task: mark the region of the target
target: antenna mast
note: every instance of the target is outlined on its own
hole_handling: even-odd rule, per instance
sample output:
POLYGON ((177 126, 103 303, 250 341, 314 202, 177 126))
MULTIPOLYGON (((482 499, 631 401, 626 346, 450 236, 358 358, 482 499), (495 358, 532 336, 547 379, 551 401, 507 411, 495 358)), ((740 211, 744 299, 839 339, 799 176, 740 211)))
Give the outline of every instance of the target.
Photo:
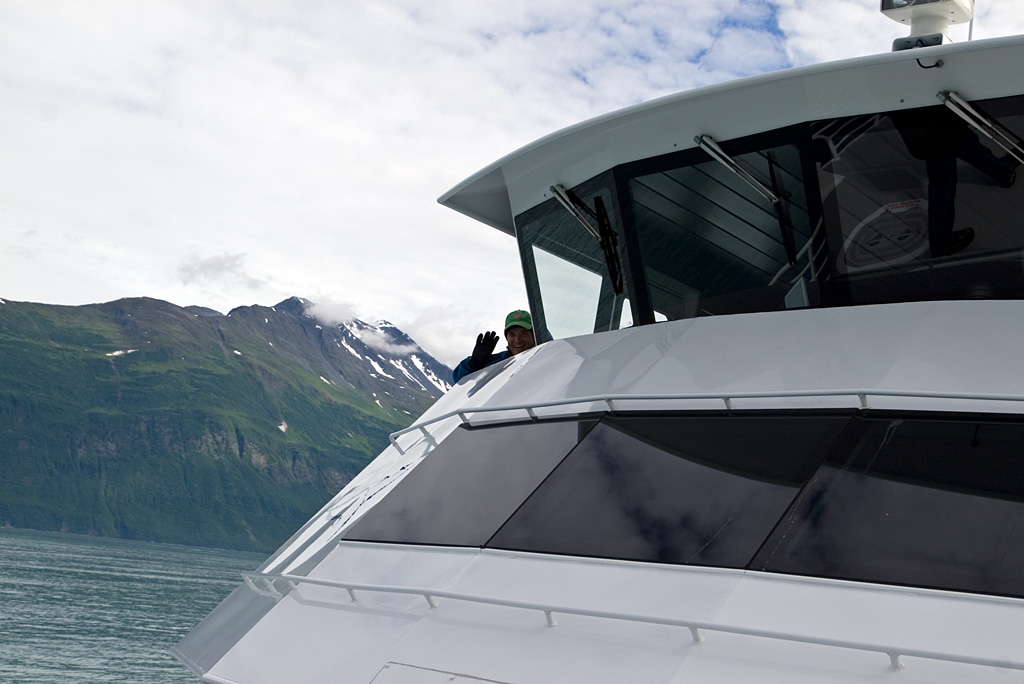
POLYGON ((910 36, 896 39, 893 44, 894 51, 920 47, 926 47, 951 42, 948 33, 949 24, 971 22, 973 29, 974 0, 881 0, 881 12, 895 21, 910 25, 910 36))

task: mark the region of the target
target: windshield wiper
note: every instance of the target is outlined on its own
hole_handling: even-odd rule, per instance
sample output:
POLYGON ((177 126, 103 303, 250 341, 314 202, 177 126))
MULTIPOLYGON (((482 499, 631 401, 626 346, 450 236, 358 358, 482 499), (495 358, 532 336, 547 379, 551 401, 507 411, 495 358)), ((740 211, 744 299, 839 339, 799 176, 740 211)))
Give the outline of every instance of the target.
POLYGON ((694 138, 696 144, 713 158, 735 174, 757 192, 771 203, 777 217, 783 244, 789 264, 794 265, 797 260, 794 234, 783 199, 790 197, 781 187, 776 176, 775 169, 777 165, 772 155, 766 152, 769 169, 771 189, 767 187, 724 151, 711 136, 701 135, 694 138))
POLYGON ((598 195, 594 199, 594 208, 592 209, 573 192, 560 185, 553 185, 549 188, 556 198, 597 240, 603 252, 611 284, 616 295, 620 295, 623 289, 622 280, 621 264, 618 254, 618 238, 612 226, 602 198, 598 195), (588 217, 598 223, 596 228, 589 222, 588 217))
POLYGON ((779 166, 771 152, 766 151, 765 155, 768 162, 771 186, 778 200, 774 204, 775 209, 779 223, 780 231, 782 235, 784 248, 790 265, 795 265, 797 258, 797 253, 794 233, 786 205, 781 199, 787 198, 791 195, 783 189, 780 181, 777 176, 776 170, 779 166))
POLYGON ((974 128, 980 132, 1013 157, 1019 163, 1024 163, 1024 152, 1020 138, 994 120, 992 120, 974 108, 954 91, 940 91, 937 95, 938 99, 948 108, 974 128))

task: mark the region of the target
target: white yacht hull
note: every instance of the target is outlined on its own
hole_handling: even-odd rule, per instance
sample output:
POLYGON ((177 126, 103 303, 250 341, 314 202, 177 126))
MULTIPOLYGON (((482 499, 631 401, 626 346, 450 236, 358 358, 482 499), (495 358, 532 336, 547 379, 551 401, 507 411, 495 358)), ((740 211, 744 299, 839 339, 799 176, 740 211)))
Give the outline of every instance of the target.
POLYGON ((417 423, 426 427, 402 435, 202 625, 176 651, 206 682, 247 684, 412 683, 490 681, 512 684, 587 682, 892 682, 894 677, 932 683, 1024 681, 1024 602, 1020 599, 739 570, 598 559, 495 550, 339 541, 346 531, 464 419, 480 423, 532 410, 545 416, 577 413, 610 400, 616 409, 768 408, 875 407, 945 411, 1024 411, 1024 313, 1021 302, 933 302, 694 319, 552 342, 468 378, 445 396, 417 423), (263 614, 242 630, 223 622, 232 605, 261 602, 263 614))

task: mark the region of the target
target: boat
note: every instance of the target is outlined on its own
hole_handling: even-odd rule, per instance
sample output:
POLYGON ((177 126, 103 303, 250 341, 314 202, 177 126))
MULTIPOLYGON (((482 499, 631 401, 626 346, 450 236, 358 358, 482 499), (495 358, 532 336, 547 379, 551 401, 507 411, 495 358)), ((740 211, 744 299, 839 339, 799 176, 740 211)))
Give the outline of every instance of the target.
POLYGON ((969 0, 882 0, 882 10, 912 27, 891 52, 744 78, 646 102, 560 130, 491 164, 441 197, 439 202, 517 239, 538 346, 463 378, 410 427, 393 434, 387 448, 172 650, 206 684, 457 683, 930 682, 1024 682, 1024 183, 1014 183, 1024 152, 1024 36, 950 43, 947 24, 968 19, 969 0))

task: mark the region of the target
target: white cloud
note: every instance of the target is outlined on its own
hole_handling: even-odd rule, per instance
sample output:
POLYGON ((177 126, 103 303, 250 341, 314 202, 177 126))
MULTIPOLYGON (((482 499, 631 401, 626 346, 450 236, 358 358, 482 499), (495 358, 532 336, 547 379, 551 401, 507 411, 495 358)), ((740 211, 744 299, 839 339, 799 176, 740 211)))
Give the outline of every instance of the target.
MULTIPOLYGON (((484 165, 558 128, 640 101, 747 73, 884 50, 907 30, 879 14, 875 0, 718 0, 713 3, 677 2, 526 0, 501 4, 460 0, 301 0, 149 0, 5 0, 0 6, 0 240, 5 246, 0 277, 0 297, 74 305, 141 295, 224 310, 251 303, 273 304, 295 294, 316 301, 347 300, 363 320, 387 317, 446 362, 468 355, 477 332, 498 327, 506 312, 526 305, 514 240, 437 205, 436 197, 484 165)), ((987 1, 979 3, 977 38, 1024 31, 1024 5, 987 1)))
POLYGON ((257 289, 265 284, 266 280, 252 276, 245 267, 245 255, 226 253, 203 258, 195 257, 177 267, 183 285, 189 285, 199 281, 211 281, 215 283, 230 285, 237 284, 250 289, 257 289))
POLYGON ((306 313, 331 327, 336 327, 350 320, 354 317, 358 317, 355 312, 355 306, 349 303, 329 298, 323 300, 311 301, 306 302, 306 313))
POLYGON ((713 73, 736 75, 746 75, 776 70, 789 65, 782 41, 778 36, 759 29, 740 27, 727 27, 718 35, 701 60, 701 66, 713 73))
POLYGON ((415 353, 418 349, 417 345, 405 345, 395 344, 382 333, 378 331, 370 329, 359 330, 357 335, 361 341, 371 348, 379 352, 398 355, 415 353))
POLYGON ((450 311, 441 306, 434 305, 423 310, 403 327, 406 333, 428 350, 440 361, 451 367, 455 366, 459 361, 472 353, 477 334, 488 331, 500 331, 507 311, 525 307, 525 296, 520 304, 502 309, 493 309, 489 307, 471 306, 460 316, 452 316, 450 311))

